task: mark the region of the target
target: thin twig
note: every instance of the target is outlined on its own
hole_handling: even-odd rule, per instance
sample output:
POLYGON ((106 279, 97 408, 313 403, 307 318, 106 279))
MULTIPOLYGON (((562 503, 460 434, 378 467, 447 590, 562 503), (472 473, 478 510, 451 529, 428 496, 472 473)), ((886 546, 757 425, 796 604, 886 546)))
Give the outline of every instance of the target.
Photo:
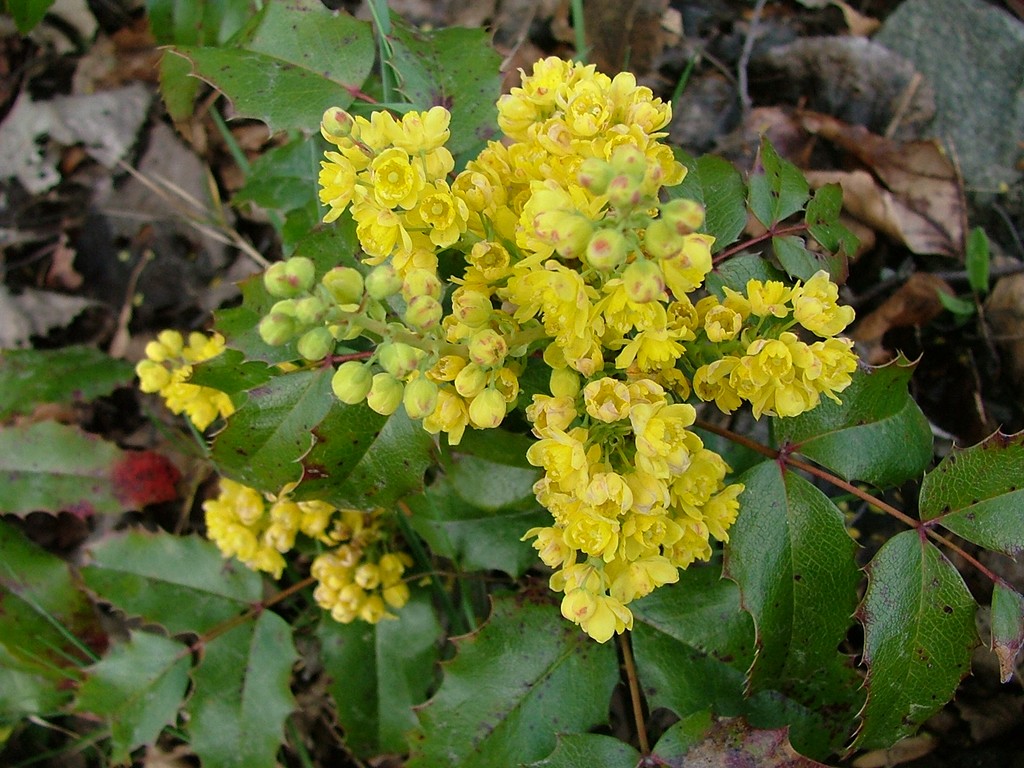
POLYGON ((650 747, 643 713, 641 696, 637 671, 632 653, 629 633, 625 632, 617 637, 622 654, 624 667, 628 683, 640 750, 643 755, 650 755, 650 747))
POLYGON ((761 16, 767 0, 757 0, 750 19, 748 32, 745 38, 737 66, 737 77, 739 94, 744 118, 751 112, 752 102, 748 90, 748 68, 756 35, 760 24, 761 16))

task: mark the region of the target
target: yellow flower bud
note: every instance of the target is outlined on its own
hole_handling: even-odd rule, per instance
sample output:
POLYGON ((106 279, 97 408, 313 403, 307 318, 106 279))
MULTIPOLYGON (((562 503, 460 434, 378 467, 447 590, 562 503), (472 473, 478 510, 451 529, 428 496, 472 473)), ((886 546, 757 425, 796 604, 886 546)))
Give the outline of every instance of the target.
POLYGON ((341 402, 351 405, 357 404, 365 400, 372 384, 372 375, 370 369, 360 361, 351 360, 342 364, 332 377, 332 389, 335 395, 341 402))
POLYGON ((456 376, 454 380, 455 388, 459 395, 467 399, 473 398, 478 394, 486 387, 488 379, 487 372, 479 365, 475 363, 470 363, 462 368, 456 376))
POLYGON ((297 350, 304 359, 311 361, 320 361, 333 351, 335 344, 334 338, 328 329, 323 326, 309 330, 298 339, 297 350))
POLYGON ((325 274, 322 280, 324 286, 338 304, 344 305, 359 304, 363 297, 364 283, 362 275, 355 269, 350 267, 334 267, 325 274))
POLYGON ((472 362, 483 367, 495 367, 500 366, 508 352, 507 343, 501 335, 492 329, 484 329, 473 335, 468 344, 469 357, 472 362))
POLYGON ((641 259, 630 264, 622 274, 623 284, 629 299, 639 304, 655 301, 663 297, 665 286, 661 270, 656 263, 645 259, 641 259))
POLYGON ((402 402, 404 388, 401 382, 389 373, 384 372, 373 375, 371 386, 366 398, 368 406, 376 412, 382 415, 389 416, 394 413, 402 402))
POLYGON ((495 428, 500 425, 506 415, 506 403, 500 392, 492 388, 487 388, 475 396, 469 406, 469 418, 472 425, 481 429, 495 428))
POLYGON ((421 419, 432 413, 436 406, 438 399, 438 385, 421 375, 406 385, 403 397, 403 402, 407 415, 413 419, 421 419))

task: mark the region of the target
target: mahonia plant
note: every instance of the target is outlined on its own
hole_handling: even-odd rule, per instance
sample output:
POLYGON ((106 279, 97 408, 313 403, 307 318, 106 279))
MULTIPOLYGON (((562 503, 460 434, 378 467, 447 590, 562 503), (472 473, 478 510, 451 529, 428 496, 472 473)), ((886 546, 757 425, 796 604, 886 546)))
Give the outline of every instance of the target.
MULTIPOLYGON (((823 396, 837 401, 858 364, 850 341, 839 336, 854 317, 825 270, 793 284, 750 278, 743 292, 725 288, 721 298, 706 290, 715 238, 700 231, 705 213, 699 202, 666 194, 687 172, 663 140, 671 108, 627 72, 610 77, 585 64, 544 58, 496 106, 506 141, 492 141, 452 179, 455 162, 448 148, 450 113, 440 106, 395 117, 383 110, 364 118, 333 107, 322 116, 321 133, 330 144, 318 176, 326 223, 351 215, 365 269, 336 265, 318 278, 314 261, 299 255, 274 264, 264 273, 264 289, 276 300, 257 326, 261 339, 271 347, 294 343, 300 366, 337 365, 330 385, 337 399, 389 417, 399 409, 456 447, 466 431, 498 428, 514 408, 522 408, 536 438, 525 458, 544 472, 533 488, 538 502, 552 514, 550 523, 524 532, 548 567, 564 616, 600 643, 633 626, 629 603, 679 579, 679 570, 712 557, 713 541, 727 542, 743 485, 726 481, 730 467, 694 433, 695 401, 712 402, 726 414, 748 402, 755 416, 792 417, 813 409, 823 396), (532 362, 547 370, 548 390, 523 401, 521 378, 532 362), (465 267, 446 277, 438 266, 456 254, 465 267), (368 351, 339 355, 339 346, 362 338, 368 351)), ((205 504, 208 533, 224 554, 279 577, 298 533, 334 549, 313 561, 317 602, 340 621, 382 619, 409 599, 402 575, 412 561, 380 526, 380 511, 338 510, 320 501, 290 502, 287 489, 273 499, 226 479, 218 498, 205 504)), ((195 340, 177 368, 180 345, 165 333, 138 367, 145 391, 158 391, 201 429, 232 410, 212 389, 187 384, 188 363, 224 342, 195 340)))

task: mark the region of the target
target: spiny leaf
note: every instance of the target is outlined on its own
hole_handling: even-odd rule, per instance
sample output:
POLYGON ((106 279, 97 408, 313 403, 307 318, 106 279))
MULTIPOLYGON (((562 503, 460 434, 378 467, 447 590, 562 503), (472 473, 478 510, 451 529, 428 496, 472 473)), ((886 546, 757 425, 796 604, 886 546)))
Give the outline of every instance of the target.
POLYGON ((814 410, 792 418, 772 419, 772 429, 778 444, 790 444, 800 453, 823 465, 848 480, 862 480, 883 488, 920 476, 932 458, 932 436, 927 420, 908 392, 906 385, 915 366, 902 359, 884 367, 854 372, 852 384, 838 395, 843 403, 838 404, 825 397, 814 410))
POLYGON ((616 738, 600 734, 560 734, 554 751, 545 759, 528 764, 528 768, 578 768, 582 766, 601 766, 601 768, 634 768, 642 763, 642 755, 628 744, 616 738))
POLYGON ((177 497, 175 485, 181 474, 164 458, 152 452, 123 451, 115 445, 71 426, 49 421, 0 429, 0 512, 22 515, 35 511, 56 512, 67 511, 84 518, 96 514, 109 514, 140 508, 146 504, 170 500, 177 497))
POLYGON ((53 350, 0 350, 0 392, 4 393, 0 408, 0 419, 5 419, 14 414, 30 413, 38 403, 66 403, 85 402, 110 393, 116 388, 130 384, 134 378, 133 367, 125 361, 115 359, 92 347, 76 346, 53 350))
POLYGON ((164 726, 174 723, 187 690, 190 655, 186 646, 175 640, 143 632, 132 632, 129 641, 114 648, 108 655, 89 670, 89 676, 79 690, 75 709, 100 716, 111 728, 111 760, 116 763, 127 762, 131 751, 140 746, 153 744, 164 726))
POLYGON ((79 669, 106 647, 107 637, 89 601, 72 578, 67 561, 47 552, 31 542, 14 526, 0 521, 0 672, 0 721, 12 721, 26 715, 43 714, 54 711, 70 697, 69 681, 78 677, 79 669))
POLYGON ((317 629, 324 669, 329 678, 329 690, 333 698, 339 722, 345 732, 346 745, 358 756, 368 758, 385 753, 400 753, 406 750, 405 735, 418 725, 413 707, 425 701, 432 686, 442 631, 427 594, 415 592, 408 603, 396 612, 398 619, 381 621, 374 626, 361 621, 341 625, 325 613, 317 629))
POLYGON ((787 274, 796 279, 807 280, 822 268, 816 256, 807 248, 804 239, 795 235, 773 237, 771 241, 774 255, 787 274))
POLYGON ((233 414, 226 427, 216 436, 212 450, 212 458, 222 474, 247 486, 271 493, 277 493, 288 484, 299 481, 303 473, 300 461, 313 447, 313 430, 320 424, 336 401, 330 390, 331 368, 324 367, 316 370, 297 371, 275 377, 262 386, 249 391, 247 402, 233 414))
POLYGON ((741 513, 730 532, 724 574, 739 584, 743 607, 752 614, 757 632, 757 655, 747 675, 750 691, 775 689, 812 709, 826 714, 832 748, 839 749, 846 739, 862 699, 857 693, 858 679, 847 656, 837 650, 847 634, 857 602, 860 574, 854 559, 855 544, 846 531, 843 515, 824 494, 798 475, 781 471, 776 462, 763 462, 742 475, 741 513))
POLYGON ((746 189, 741 175, 731 163, 723 158, 712 155, 704 155, 696 159, 681 150, 676 154, 688 171, 682 183, 668 190, 671 197, 695 200, 705 207, 705 221, 700 231, 716 237, 711 251, 715 253, 733 243, 743 230, 747 222, 746 189))
POLYGON ((458 656, 444 667, 444 679, 436 695, 418 711, 421 729, 414 737, 408 768, 432 768, 443 765, 457 765, 461 768, 513 768, 549 754, 555 746, 555 733, 581 733, 606 719, 611 692, 619 677, 614 645, 596 643, 560 616, 557 607, 549 603, 533 604, 507 598, 496 600, 491 619, 481 630, 458 640, 458 656))
POLYGON ((759 255, 753 254, 744 254, 729 259, 714 269, 708 276, 706 282, 706 287, 720 299, 724 298, 723 286, 745 294, 747 282, 752 279, 760 280, 765 282, 771 280, 780 281, 785 279, 785 275, 767 260, 759 255))
POLYGON ((833 282, 844 283, 848 274, 849 258, 856 254, 858 246, 858 239, 839 219, 843 198, 843 190, 839 184, 832 183, 825 185, 817 190, 807 206, 805 218, 809 233, 829 254, 820 257, 821 262, 820 266, 828 271, 833 282))
POLYGON ((260 14, 233 39, 231 47, 180 46, 174 50, 191 61, 194 73, 225 93, 232 101, 239 115, 263 120, 273 132, 296 129, 308 134, 317 131, 324 110, 332 106, 347 107, 353 100, 353 93, 364 81, 373 65, 374 49, 370 25, 345 14, 335 14, 313 0, 266 3, 260 14))
POLYGON ((761 169, 752 175, 749 182, 748 202, 751 210, 764 226, 770 228, 803 208, 808 199, 809 189, 806 179, 796 166, 780 157, 767 138, 762 137, 759 154, 761 169))
POLYGON ((259 576, 235 561, 225 561, 213 544, 197 537, 186 537, 130 531, 102 539, 89 549, 90 564, 82 569, 82 576, 88 587, 126 613, 166 627, 172 633, 192 632, 200 634, 236 616, 261 598, 261 581, 259 576))
POLYGON ((254 622, 247 622, 233 628, 206 644, 201 661, 193 672, 194 692, 187 705, 189 717, 189 743, 204 765, 226 768, 275 768, 278 764, 276 757, 284 735, 284 721, 297 705, 290 690, 291 670, 298 658, 292 639, 291 627, 277 614, 264 610, 254 622))
POLYGON ((864 661, 868 668, 866 683, 867 696, 854 746, 865 749, 886 748, 899 739, 912 733, 951 698, 961 679, 969 672, 971 653, 977 642, 974 618, 976 605, 956 568, 923 536, 914 530, 902 532, 886 542, 868 565, 868 588, 858 614, 865 630, 864 661))
POLYGON ((923 481, 919 501, 921 520, 936 522, 973 543, 1015 557, 1024 551, 1024 432, 1009 436, 997 433, 974 446, 961 449, 955 447, 923 481))
POLYGON ((659 760, 658 764, 678 768, 702 766, 728 766, 732 768, 828 768, 823 764, 798 754, 790 743, 786 728, 768 730, 753 728, 741 718, 712 719, 705 713, 697 713, 670 727, 655 746, 652 756, 659 760))
POLYGON ((1014 673, 1017 658, 1024 643, 1024 596, 1000 582, 996 582, 991 606, 992 612, 991 646, 999 661, 1001 677, 1001 682, 1007 683, 1011 680, 1014 673))
POLYGON ((145 0, 151 28, 157 42, 162 45, 181 44, 217 45, 225 42, 242 27, 246 20, 253 14, 255 3, 251 0, 145 0))

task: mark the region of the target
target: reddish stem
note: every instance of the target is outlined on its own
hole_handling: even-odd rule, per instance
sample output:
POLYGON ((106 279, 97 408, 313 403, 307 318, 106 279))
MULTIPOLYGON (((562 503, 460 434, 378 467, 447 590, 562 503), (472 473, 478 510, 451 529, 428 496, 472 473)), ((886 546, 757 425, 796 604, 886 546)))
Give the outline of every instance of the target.
POLYGON ((771 229, 760 235, 743 242, 737 243, 730 247, 725 249, 714 257, 713 262, 716 265, 736 254, 754 245, 777 236, 786 236, 806 232, 808 228, 806 223, 802 223, 776 229, 771 229))

